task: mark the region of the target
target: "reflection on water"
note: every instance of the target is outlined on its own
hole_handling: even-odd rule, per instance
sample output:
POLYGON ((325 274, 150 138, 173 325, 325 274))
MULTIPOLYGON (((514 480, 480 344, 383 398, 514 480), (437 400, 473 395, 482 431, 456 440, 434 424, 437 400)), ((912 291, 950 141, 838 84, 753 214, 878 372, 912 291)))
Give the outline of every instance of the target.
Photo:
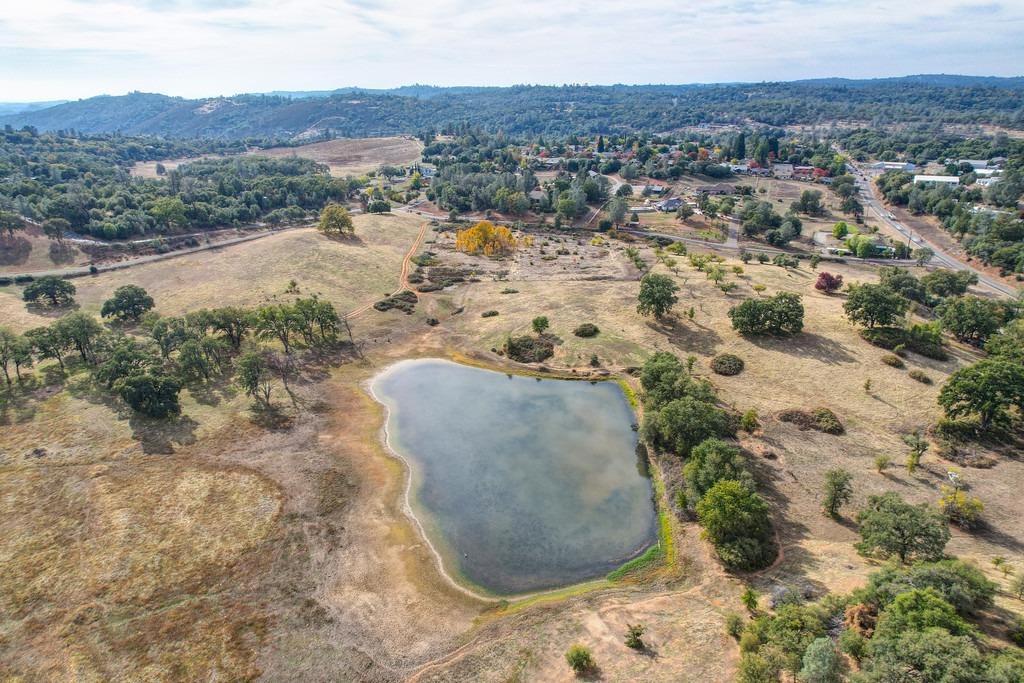
POLYGON ((433 359, 400 362, 373 380, 373 393, 391 408, 387 427, 392 447, 413 463, 413 507, 434 544, 445 558, 446 568, 456 570, 473 583, 497 594, 514 594, 559 586, 601 576, 650 545, 656 539, 656 522, 644 455, 638 450, 632 412, 617 384, 551 380, 537 381, 433 359))

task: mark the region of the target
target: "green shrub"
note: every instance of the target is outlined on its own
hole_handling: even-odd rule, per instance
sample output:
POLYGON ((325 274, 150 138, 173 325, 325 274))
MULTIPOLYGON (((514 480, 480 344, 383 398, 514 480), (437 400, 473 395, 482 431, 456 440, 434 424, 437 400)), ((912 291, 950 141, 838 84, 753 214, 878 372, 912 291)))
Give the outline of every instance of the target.
POLYGON ((494 310, 489 310, 481 313, 481 317, 484 318, 494 317, 499 315, 498 311, 494 310))
POLYGON ((1009 639, 1018 646, 1024 648, 1024 619, 1017 617, 1008 630, 1007 634, 1009 639))
POLYGON ((739 357, 733 354, 727 353, 721 354, 714 357, 711 363, 712 370, 718 374, 728 376, 738 375, 744 368, 744 361, 739 357))
POLYGON ((407 290, 402 291, 377 302, 373 305, 375 310, 383 312, 394 309, 400 310, 407 314, 411 314, 418 300, 417 296, 414 292, 407 290))
POLYGON ((894 368, 901 369, 905 367, 904 363, 899 356, 891 354, 887 354, 881 358, 882 362, 887 365, 894 368))
POLYGON ((575 644, 570 647, 565 656, 567 662, 577 676, 583 675, 595 669, 596 663, 589 648, 579 644, 575 644))
POLYGON ((645 649, 645 644, 642 638, 642 636, 645 630, 642 625, 632 625, 627 623, 627 631, 625 639, 625 644, 630 648, 636 650, 641 650, 645 649))
POLYGON ((813 415, 816 427, 820 431, 830 434, 839 435, 844 433, 844 427, 837 416, 830 410, 826 408, 818 408, 813 411, 813 415))
POLYGON ((962 615, 966 616, 992 606, 997 587, 974 564, 956 559, 945 559, 933 562, 922 562, 906 567, 886 566, 869 575, 867 585, 854 594, 858 601, 872 605, 875 610, 882 610, 892 603, 898 595, 914 588, 933 588, 962 615))
POLYGON ((812 429, 835 435, 844 433, 844 427, 836 415, 830 410, 826 408, 818 408, 811 412, 797 409, 790 409, 780 412, 777 416, 780 421, 794 424, 802 430, 812 429))
POLYGON ((759 569, 769 565, 778 554, 773 539, 769 509, 763 499, 739 481, 725 479, 719 481, 706 492, 696 507, 697 516, 709 541, 714 545, 718 555, 727 566, 745 570, 759 569))
POLYGON ((514 294, 518 293, 518 290, 513 288, 505 288, 499 293, 504 294, 514 294))
POLYGON ((758 419, 757 410, 751 409, 745 412, 741 417, 739 426, 744 432, 752 433, 758 429, 760 425, 758 419))
POLYGON ((736 613, 730 613, 726 615, 725 626, 727 634, 738 641, 743 631, 745 621, 742 616, 736 613))
POLYGON ((932 384, 932 379, 920 369, 913 369, 908 372, 908 374, 911 378, 921 383, 926 384, 932 384))
POLYGON ((595 324, 587 322, 589 323, 582 323, 573 330, 573 334, 578 337, 585 338, 593 337, 599 334, 600 330, 595 324))
POLYGON ((528 363, 534 363, 541 362, 552 356, 554 352, 554 343, 546 337, 537 337, 529 335, 510 337, 506 340, 504 351, 508 357, 519 362, 528 363))
POLYGON ((867 649, 868 642, 866 638, 856 630, 850 629, 844 629, 839 637, 839 646, 842 651, 858 662, 863 658, 867 649))
POLYGON ((938 360, 948 360, 948 355, 942 347, 941 334, 937 329, 930 325, 924 325, 914 324, 909 330, 896 327, 879 327, 862 329, 859 334, 864 340, 874 345, 888 350, 905 349, 926 357, 938 360))

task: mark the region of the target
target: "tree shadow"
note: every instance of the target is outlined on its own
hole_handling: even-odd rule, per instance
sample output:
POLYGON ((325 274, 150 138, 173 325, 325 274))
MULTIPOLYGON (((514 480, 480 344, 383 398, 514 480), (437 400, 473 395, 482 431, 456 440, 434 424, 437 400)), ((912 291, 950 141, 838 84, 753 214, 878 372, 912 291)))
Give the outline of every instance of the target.
POLYGON ((1012 553, 1018 554, 1024 552, 1024 544, 1015 537, 1004 532, 991 525, 988 521, 983 519, 977 528, 973 531, 972 535, 979 539, 1003 548, 1012 553))
POLYGON ((325 234, 319 231, 317 232, 329 241, 349 245, 359 247, 365 247, 366 243, 357 234, 349 235, 325 234))
POLYGON ((718 346, 722 341, 721 336, 712 329, 694 321, 684 322, 676 318, 666 318, 661 321, 647 321, 647 328, 666 336, 670 344, 686 351, 695 351, 705 355, 713 355, 718 346))
POLYGON ((26 309, 32 314, 44 317, 56 319, 61 317, 68 313, 78 310, 80 307, 77 302, 72 301, 66 304, 54 306, 32 302, 26 302, 26 309))
POLYGON ((72 246, 68 244, 60 244, 52 241, 49 247, 49 258, 54 264, 61 265, 69 264, 74 262, 76 258, 77 250, 72 246))
POLYGON ((27 261, 32 249, 31 241, 22 236, 6 237, 0 237, 0 265, 22 265, 27 261))
POLYGON ((293 426, 294 418, 283 410, 277 405, 273 403, 266 405, 254 402, 250 410, 253 416, 252 420, 254 424, 270 431, 286 431, 293 426))
MULTIPOLYGON (((809 536, 809 528, 788 514, 792 502, 789 496, 778 486, 779 470, 768 460, 752 456, 748 452, 747 461, 758 485, 758 493, 772 505, 772 522, 776 532, 777 550, 783 558, 776 569, 767 573, 771 580, 782 586, 791 585, 794 579, 798 579, 802 588, 812 590, 817 595, 823 595, 828 592, 826 587, 822 582, 808 579, 808 572, 818 563, 818 559, 798 544, 809 536)), ((799 483, 793 474, 788 473, 795 483, 799 483)))
POLYGON ((224 372, 203 382, 196 382, 188 385, 189 394, 200 404, 210 406, 215 406, 226 400, 230 401, 238 394, 238 390, 231 377, 230 373, 224 372))
POLYGON ((174 452, 176 446, 190 445, 196 442, 195 431, 199 423, 185 415, 162 419, 147 417, 133 411, 128 420, 134 438, 139 441, 145 454, 170 454, 174 452))
POLYGON ((744 336, 746 340, 765 350, 771 350, 814 359, 827 364, 836 365, 855 362, 855 357, 850 354, 846 346, 834 340, 812 333, 803 333, 790 337, 744 336))
POLYGON ((7 388, 2 379, 0 379, 0 414, 0 426, 29 423, 36 415, 36 406, 27 387, 15 384, 7 388))

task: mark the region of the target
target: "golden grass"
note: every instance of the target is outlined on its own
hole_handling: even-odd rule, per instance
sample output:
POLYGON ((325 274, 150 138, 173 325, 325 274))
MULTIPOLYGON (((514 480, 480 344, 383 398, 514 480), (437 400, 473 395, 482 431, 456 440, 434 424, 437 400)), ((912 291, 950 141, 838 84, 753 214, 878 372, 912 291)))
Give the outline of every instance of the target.
POLYGON ((404 166, 419 161, 423 147, 422 141, 403 137, 379 137, 381 138, 339 139, 292 147, 267 148, 253 153, 262 156, 286 157, 295 156, 309 159, 328 165, 333 176, 359 175, 375 170, 382 165, 404 166))
MULTIPOLYGON (((144 287, 155 300, 157 309, 163 314, 179 315, 198 308, 233 305, 252 306, 286 298, 285 291, 290 281, 295 279, 303 296, 316 293, 335 304, 339 312, 347 312, 365 303, 372 303, 397 288, 400 265, 422 222, 419 218, 397 214, 393 215, 358 215, 354 217, 357 240, 331 240, 310 227, 291 230, 216 250, 192 254, 72 280, 77 288, 76 302, 82 311, 98 315, 103 302, 122 284, 135 284, 144 287)), ((46 324, 53 318, 47 314, 28 311, 21 299, 21 287, 0 287, 0 318, 17 331, 46 324)))

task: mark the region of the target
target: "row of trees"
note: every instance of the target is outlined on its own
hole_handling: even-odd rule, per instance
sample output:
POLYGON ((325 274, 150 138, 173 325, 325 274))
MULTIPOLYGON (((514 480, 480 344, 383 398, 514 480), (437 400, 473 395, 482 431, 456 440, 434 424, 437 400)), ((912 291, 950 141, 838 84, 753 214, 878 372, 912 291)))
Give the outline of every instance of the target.
POLYGON ((265 403, 269 402, 271 369, 286 382, 293 368, 290 359, 296 344, 314 348, 335 342, 342 327, 353 341, 346 320, 338 315, 332 304, 313 297, 295 299, 293 303, 270 304, 253 310, 231 307, 195 311, 184 316, 161 316, 149 310, 153 301, 142 288, 131 285, 119 288, 104 306, 104 314, 124 321, 138 320, 141 337, 106 328, 92 316, 78 311, 64 316, 47 326, 31 329, 22 336, 0 327, 0 361, 9 385, 12 381, 8 367, 14 366, 16 378, 22 380, 22 370, 40 361, 55 360, 63 374, 72 355, 89 370, 96 384, 116 393, 133 409, 156 419, 180 413, 178 394, 187 383, 207 381, 224 372, 235 357, 241 385, 249 395, 265 403), (260 340, 273 340, 281 345, 284 355, 280 358, 257 345, 260 340))
POLYGON ((643 392, 644 416, 640 436, 653 448, 674 454, 686 461, 683 471, 687 486, 680 502, 684 507, 694 512, 723 562, 732 568, 755 569, 771 563, 777 554, 767 504, 755 491, 754 481, 738 449, 721 439, 736 433, 733 417, 717 406, 715 393, 710 383, 694 378, 687 367, 670 353, 660 352, 652 355, 644 364, 639 378, 643 392))

